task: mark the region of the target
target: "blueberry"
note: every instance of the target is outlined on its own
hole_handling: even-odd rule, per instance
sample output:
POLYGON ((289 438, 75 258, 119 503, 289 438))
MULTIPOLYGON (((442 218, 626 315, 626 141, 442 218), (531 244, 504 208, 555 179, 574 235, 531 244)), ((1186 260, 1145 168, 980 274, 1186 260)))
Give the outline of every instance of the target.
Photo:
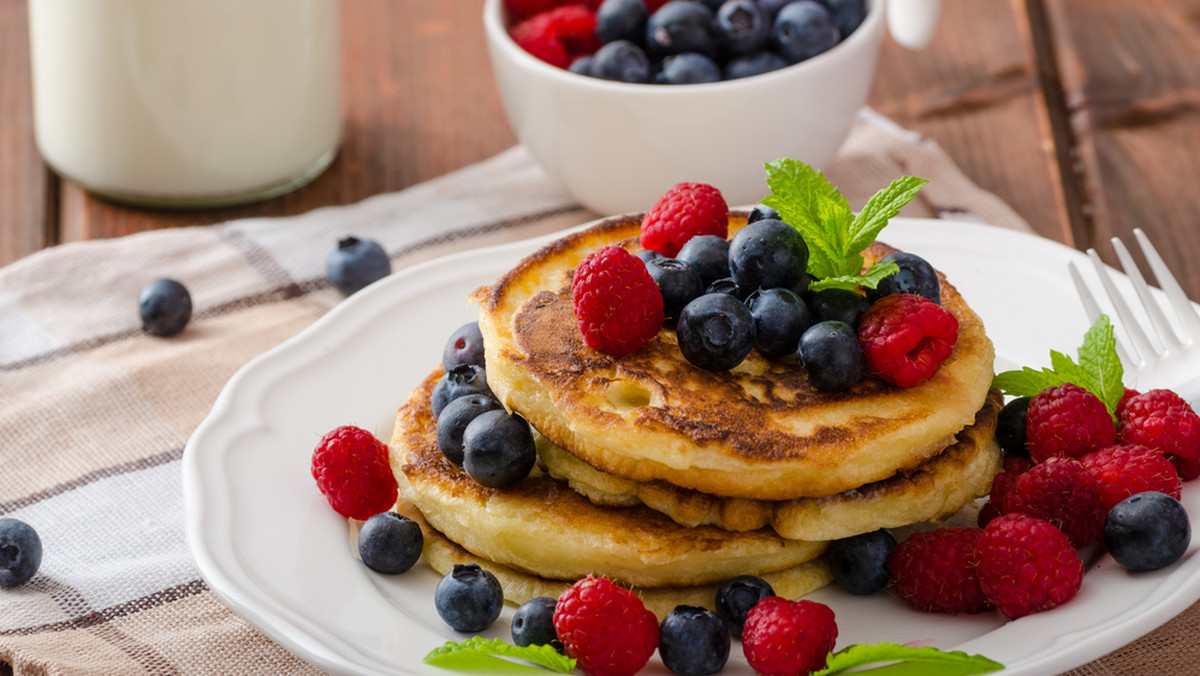
POLYGON ((729 276, 728 257, 728 241, 722 237, 714 235, 698 235, 691 238, 681 247, 676 257, 689 265, 698 273, 705 288, 718 280, 729 276))
POLYGON ((483 366, 472 364, 460 364, 443 374, 434 387, 430 395, 432 411, 436 419, 447 404, 459 397, 471 394, 483 394, 489 396, 494 396, 486 383, 486 373, 483 366))
POLYGON ((466 633, 477 633, 487 628, 499 617, 503 604, 503 592, 497 578, 490 572, 481 568, 477 563, 465 564, 455 564, 452 571, 444 576, 436 586, 434 598, 436 610, 441 618, 454 630, 466 633))
POLYGON ((715 12, 712 28, 712 33, 717 44, 726 54, 739 55, 751 53, 759 50, 766 44, 771 32, 771 23, 755 0, 725 0, 715 12))
POLYGON ((748 77, 778 70, 787 66, 787 62, 773 51, 764 50, 732 58, 727 61, 723 68, 723 79, 732 80, 748 77))
POLYGON ((876 289, 867 291, 867 296, 872 302, 886 295, 897 293, 908 293, 921 295, 940 304, 940 281, 934 268, 924 259, 918 255, 905 252, 899 252, 885 256, 880 260, 894 262, 899 267, 899 271, 882 279, 876 289))
POLYGON ((463 466, 463 435, 470 422, 484 412, 500 409, 501 405, 495 398, 484 394, 471 394, 456 398, 448 403, 437 418, 436 436, 439 449, 448 460, 457 466, 463 466))
POLYGON ((687 303, 704 293, 704 286, 700 276, 690 265, 677 259, 664 257, 646 262, 646 268, 658 286, 663 298, 664 306, 664 314, 666 318, 675 318, 687 303))
POLYGON ((756 290, 748 298, 746 303, 754 320, 756 337, 755 346, 763 356, 771 358, 795 353, 801 336, 812 324, 812 318, 804 301, 794 292, 788 289, 773 288, 756 290))
POLYGON ((685 358, 692 364, 705 369, 717 371, 730 369, 742 362, 753 346, 755 338, 754 320, 746 306, 734 296, 723 293, 713 293, 700 296, 685 306, 677 319, 676 331, 679 347, 685 358))
POLYGON ((641 47, 627 40, 617 40, 601 46, 593 55, 589 73, 591 76, 603 79, 632 83, 645 83, 649 81, 651 70, 649 58, 641 47))
POLYGON ((5 517, 0 519, 0 588, 9 588, 18 586, 32 578, 39 568, 42 558, 42 543, 35 529, 26 523, 17 519, 5 517))
POLYGON ((569 71, 576 74, 590 76, 593 59, 593 57, 589 55, 576 58, 572 60, 568 67, 569 71))
POLYGON ((660 253, 651 249, 646 249, 637 253, 636 256, 645 263, 647 263, 653 260, 665 257, 660 253))
POLYGON ((808 306, 813 315, 814 321, 834 320, 843 322, 856 329, 863 314, 869 309, 871 302, 863 295, 854 291, 846 289, 831 288, 808 294, 808 306))
POLYGON ((716 593, 715 606, 716 612, 726 623, 733 637, 741 638, 747 613, 760 601, 775 594, 771 585, 761 578, 750 575, 741 575, 730 579, 721 585, 716 593))
POLYGON ((723 619, 712 611, 698 606, 678 605, 663 620, 660 626, 659 654, 665 666, 673 673, 690 676, 714 674, 722 670, 728 660, 731 644, 730 633, 723 619))
POLYGON ((152 335, 164 337, 176 335, 182 331, 190 319, 193 307, 189 291, 179 282, 172 279, 157 279, 147 284, 141 289, 138 299, 140 316, 143 330, 152 335))
POLYGON ((1029 457, 1029 451, 1026 445, 1026 421, 1031 397, 1017 397, 1006 403, 999 414, 995 434, 996 440, 1006 455, 1014 455, 1029 457))
POLYGON ((1178 560, 1189 547, 1191 532, 1188 514, 1180 502, 1167 494, 1155 491, 1148 491, 1133 495, 1116 504, 1109 510, 1103 525, 1103 538, 1106 548, 1118 564, 1131 571, 1147 571, 1160 569, 1178 560))
POLYGON ((854 32, 864 19, 866 14, 866 8, 864 0, 818 0, 831 14, 839 31, 840 39, 844 39, 854 32))
POLYGON ((858 382, 866 374, 866 363, 855 330, 846 323, 834 320, 817 322, 801 336, 798 354, 809 381, 817 389, 823 391, 837 391, 846 389, 858 382))
POLYGON ((705 293, 721 293, 730 295, 740 301, 745 301, 753 290, 748 291, 739 286, 732 277, 725 277, 714 281, 706 288, 705 293))
POLYGON ((807 245, 798 231, 781 221, 773 219, 762 219, 746 225, 731 238, 729 249, 729 264, 732 277, 741 288, 750 290, 776 287, 791 288, 800 280, 806 269, 809 253, 807 245))
POLYGON ((339 240, 337 247, 330 253, 326 260, 326 273, 329 280, 343 295, 348 296, 368 285, 387 276, 391 272, 390 261, 382 246, 372 240, 349 236, 339 240))
POLYGON ((620 40, 625 40, 636 43, 643 39, 649 12, 643 0, 604 0, 596 10, 595 17, 596 21, 595 36, 602 44, 620 40))
POLYGON ((671 0, 662 6, 648 18, 645 42, 649 53, 655 58, 688 52, 697 52, 711 57, 716 55, 716 44, 711 32, 713 13, 708 7, 701 3, 688 0, 671 0))
POLYGON ((776 49, 782 57, 790 63, 798 63, 828 50, 838 43, 841 37, 833 18, 825 7, 812 0, 798 0, 782 6, 773 22, 772 35, 776 49))
POLYGON ((443 369, 448 372, 455 367, 463 364, 484 366, 484 354, 483 341, 478 322, 469 322, 456 329, 447 340, 443 348, 442 359, 443 369))
POLYGON ((753 223, 760 220, 769 219, 782 221, 781 216, 777 210, 772 207, 760 203, 755 205, 748 214, 747 219, 747 224, 753 223))
POLYGON ((717 82, 722 79, 721 69, 712 59, 702 54, 691 52, 685 52, 679 54, 668 56, 662 60, 661 67, 654 79, 655 84, 696 84, 717 82))
POLYGON ((782 7, 787 4, 795 0, 757 0, 758 3, 765 15, 769 20, 773 21, 782 7))
POLYGON ((515 611, 511 624, 511 632, 513 643, 519 646, 540 645, 551 645, 557 648, 561 646, 558 640, 553 621, 553 615, 556 605, 556 599, 549 597, 536 597, 524 603, 515 611))
POLYGON ((860 595, 870 594, 884 587, 890 581, 886 564, 889 557, 897 545, 896 540, 888 530, 880 529, 875 531, 861 534, 831 542, 827 551, 829 563, 834 580, 845 591, 860 595))
POLYGON ((384 574, 396 574, 405 572, 413 566, 421 555, 423 546, 423 534, 418 524, 409 518, 393 512, 382 512, 367 519, 360 528, 357 541, 360 558, 371 569, 384 574))
POLYGON ((479 483, 487 487, 501 489, 514 485, 528 476, 536 461, 537 455, 530 425, 519 415, 499 409, 484 412, 474 418, 466 427, 463 434, 463 467, 469 475, 479 483))

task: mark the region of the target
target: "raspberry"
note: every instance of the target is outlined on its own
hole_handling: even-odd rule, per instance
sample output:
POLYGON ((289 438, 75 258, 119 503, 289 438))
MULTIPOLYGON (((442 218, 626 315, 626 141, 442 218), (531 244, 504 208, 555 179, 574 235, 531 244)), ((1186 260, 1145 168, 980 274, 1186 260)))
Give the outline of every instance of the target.
POLYGON ((979 537, 976 549, 978 558, 977 573, 980 586, 993 604, 1006 616, 1013 619, 1052 608, 1073 598, 1080 587, 1084 570, 1082 562, 1073 546, 1062 532, 1047 521, 1023 514, 1008 514, 991 521, 979 537))
POLYGON ((756 674, 771 676, 780 675, 810 674, 825 668, 828 656, 835 646, 838 631, 833 611, 826 605, 809 600, 792 601, 776 596, 769 596, 757 604, 748 612, 742 638, 744 655, 756 674))
POLYGON ((1123 394, 1116 407, 1115 414, 1119 421, 1124 412, 1127 403, 1134 397, 1140 395, 1139 391, 1124 386, 1123 390, 1123 394))
POLYGON ((728 207, 720 191, 710 185, 699 183, 679 183, 663 194, 645 215, 641 227, 641 243, 644 248, 658 252, 668 257, 674 257, 688 240, 697 235, 712 235, 726 238, 728 233, 728 207))
POLYGON ((559 595, 553 614, 553 624, 558 637, 568 655, 576 660, 581 671, 587 675, 621 676, 634 674, 644 667, 657 648, 659 641, 659 626, 656 616, 645 608, 641 600, 630 590, 620 587, 609 580, 589 575, 559 595))
POLYGON ((1170 460, 1176 468, 1180 479, 1184 481, 1190 481, 1200 476, 1200 454, 1189 459, 1185 460, 1176 456, 1169 456, 1170 460))
POLYGON ((594 52, 599 46, 594 36, 596 20, 594 12, 584 6, 576 4, 567 4, 535 14, 510 29, 510 35, 516 44, 532 55, 554 66, 566 68, 576 57, 594 52))
POLYGON ((1052 457, 1034 466, 1017 478, 1004 496, 1004 513, 1022 513, 1043 519, 1059 528, 1077 549, 1099 538, 1107 510, 1103 508, 1092 474, 1080 461, 1073 458, 1052 457))
POLYGON ((563 3, 563 0, 504 0, 504 5, 512 16, 517 19, 524 19, 549 10, 563 3))
POLYGON ((1173 391, 1162 389, 1155 389, 1129 398, 1118 414, 1118 437, 1121 444, 1138 444, 1167 455, 1177 457, 1183 460, 1191 460, 1200 454, 1200 417, 1185 400, 1173 391))
POLYGON ((1027 441, 1031 457, 1036 464, 1052 456, 1079 457, 1089 452, 1113 444, 1116 438, 1116 427, 1105 406, 1097 396, 1074 384, 1067 383, 1044 389, 1031 399, 1026 421, 1027 441))
POLYGON ((997 503, 989 500, 982 504, 977 515, 977 524, 979 528, 983 528, 994 519, 1002 515, 1003 513, 997 503))
POLYGON ((1105 513, 1123 499, 1144 491, 1152 490, 1168 494, 1177 499, 1181 497, 1182 484, 1177 471, 1171 461, 1151 449, 1134 445, 1118 445, 1104 448, 1084 456, 1079 460, 1092 476, 1105 513))
POLYGON ((1019 477, 1033 466, 1032 461, 1022 456, 1007 456, 1004 461, 1002 472, 994 476, 989 495, 989 502, 994 503, 1001 514, 1005 512, 1005 497, 1012 486, 1019 477))
POLYGON ((572 296, 574 313, 585 342, 594 349, 616 356, 627 354, 641 348, 656 335, 664 320, 664 306, 661 293, 642 261, 624 249, 614 246, 606 246, 594 252, 584 259, 576 269, 572 282, 572 296))
POLYGON ((876 301, 861 317, 858 330, 859 340, 869 369, 883 380, 902 387, 913 387, 931 378, 950 355, 957 340, 958 322, 955 316, 940 305, 925 297, 914 294, 890 294, 876 301))
POLYGON ((397 483, 389 464, 387 447, 366 430, 353 426, 341 426, 325 435, 314 450, 311 463, 311 473, 319 488, 335 511, 345 517, 363 520, 392 508, 396 502, 398 491, 397 483))
POLYGON ((910 605, 928 612, 961 613, 975 613, 985 611, 990 605, 980 587, 975 570, 976 563, 975 548, 981 529, 968 527, 948 527, 914 533, 898 544, 887 562, 893 591, 910 605))

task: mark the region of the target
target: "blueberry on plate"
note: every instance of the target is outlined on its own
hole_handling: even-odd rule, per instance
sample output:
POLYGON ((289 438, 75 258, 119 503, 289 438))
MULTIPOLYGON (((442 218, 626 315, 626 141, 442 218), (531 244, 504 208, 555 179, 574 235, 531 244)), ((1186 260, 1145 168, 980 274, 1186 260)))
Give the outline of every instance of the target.
POLYGON ((810 383, 819 391, 836 391, 845 390, 861 380, 866 372, 866 362, 859 343, 857 333, 852 327, 842 321, 828 320, 816 323, 801 336, 798 351, 800 361, 810 383))
POLYGON ((871 307, 871 301, 861 294, 849 289, 829 288, 814 292, 808 295, 808 306, 815 321, 836 320, 847 324, 856 330, 862 315, 871 307))
POLYGON ((684 357, 692 364, 701 368, 717 371, 728 370, 741 363, 754 345, 755 335, 754 320, 745 304, 730 294, 722 293, 708 293, 693 300, 682 309, 676 323, 676 331, 679 347, 684 357))
POLYGON ((1186 551, 1190 543, 1191 530, 1188 514, 1180 502, 1170 495, 1155 491, 1146 491, 1129 497, 1118 503, 1109 510, 1103 525, 1103 540, 1108 551, 1119 565, 1131 571, 1148 571, 1160 569, 1178 560, 1186 551))
POLYGON ((797 63, 827 51, 838 43, 841 37, 833 18, 824 6, 812 0, 799 0, 783 5, 777 14, 772 27, 772 35, 776 49, 782 57, 790 63, 797 63))
POLYGON ((757 221, 766 219, 777 220, 783 220, 777 210, 772 207, 760 203, 752 207, 747 217, 747 224, 753 223, 757 221))
POLYGON ((651 72, 650 61, 642 48, 628 40, 616 40, 602 46, 593 54, 589 74, 594 77, 609 80, 631 83, 645 83, 649 81, 651 72))
POLYGON ((670 0, 650 16, 647 22, 645 41, 649 53, 658 59, 674 54, 689 52, 696 52, 712 57, 716 55, 716 43, 711 32, 713 13, 706 5, 688 0, 670 0))
POLYGON ((534 465, 537 457, 535 444, 529 424, 519 414, 511 414, 502 409, 482 412, 468 424, 463 433, 463 469, 482 486, 501 489, 514 485, 528 476, 534 465))
POLYGON ((549 597, 535 597, 519 606, 513 616, 511 624, 511 632, 513 643, 518 646, 541 645, 551 645, 557 648, 561 647, 553 622, 553 615, 556 605, 556 599, 549 597))
POLYGON ((1029 458, 1029 451, 1026 445, 1026 420, 1031 397, 1018 397, 1007 402, 998 415, 995 437, 999 445, 1006 455, 1017 455, 1029 458))
POLYGON ((658 287, 663 298, 664 316, 669 319, 677 317, 684 306, 704 292, 704 286, 700 276, 690 265, 677 259, 663 257, 646 262, 646 268, 658 287))
POLYGON ((715 61, 705 55, 693 52, 685 52, 679 54, 668 56, 663 59, 654 79, 654 83, 673 85, 710 83, 720 81, 722 77, 721 69, 715 61))
POLYGON ((142 288, 138 296, 139 312, 143 330, 152 335, 163 337, 173 336, 181 332, 189 321, 192 314, 193 307, 190 294, 185 286, 176 280, 163 278, 152 281, 142 288))
POLYGON ((357 542, 360 559, 371 569, 384 574, 398 574, 409 570, 420 557, 424 543, 422 531, 417 523, 411 519, 394 512, 383 512, 374 515, 365 521, 359 531, 357 542))
POLYGON ((897 252, 883 257, 881 261, 895 262, 900 270, 882 279, 876 288, 867 291, 867 297, 873 302, 886 295, 897 293, 910 293, 924 296, 940 304, 940 281, 934 267, 923 258, 915 254, 904 252, 897 252))
POLYGON ((729 295, 740 301, 745 301, 753 290, 752 288, 748 291, 739 286, 732 277, 727 277, 718 279, 709 284, 705 291, 706 294, 716 293, 720 293, 729 295))
POLYGON ((453 332, 445 344, 442 355, 442 361, 443 369, 448 372, 455 367, 463 364, 485 366, 483 340, 478 321, 464 324, 453 332))
POLYGON ((486 382, 486 373, 484 367, 476 364, 461 364, 454 367, 442 375, 432 390, 430 397, 432 411, 436 419, 450 402, 459 397, 471 394, 482 394, 488 396, 494 396, 486 382))
POLYGON ((636 254, 637 257, 645 263, 647 263, 653 260, 664 257, 662 253, 649 249, 644 249, 636 254))
POLYGON ((477 563, 455 564, 452 571, 444 576, 435 587, 434 602, 439 616, 454 630, 465 633, 478 633, 489 627, 500 615, 503 604, 503 592, 497 578, 490 572, 481 568, 477 563))
POLYGON ((23 584, 34 576, 40 566, 42 559, 42 543, 35 529, 26 523, 14 518, 5 517, 0 519, 0 588, 11 588, 23 584))
POLYGON ((464 460, 464 444, 463 437, 467 426, 482 413, 503 408, 494 397, 485 394, 475 393, 455 398, 444 407, 436 420, 436 437, 439 449, 448 460, 455 465, 461 467, 464 460))
POLYGON ((348 296, 391 273, 390 260, 381 245, 372 240, 349 236, 339 240, 337 247, 330 253, 326 260, 326 273, 329 280, 343 295, 348 296))
POLYGON ((731 644, 730 633, 723 619, 712 611, 698 606, 678 605, 663 620, 660 626, 659 654, 665 666, 673 673, 688 676, 715 674, 723 669, 729 657, 731 644))
POLYGON ((775 594, 771 585, 760 577, 749 575, 741 575, 732 578, 721 585, 718 589, 715 600, 715 611, 726 623, 733 637, 741 637, 748 612, 760 601, 775 594))
POLYGON ((725 238, 714 235, 698 235, 690 238, 680 249, 675 258, 688 264, 698 273, 705 288, 719 279, 729 277, 728 252, 729 243, 725 238))
POLYGON ((732 277, 741 288, 750 290, 775 287, 793 288, 805 274, 810 250, 799 232, 782 221, 771 219, 762 219, 744 226, 729 241, 729 266, 732 277))
POLYGON ((845 591, 859 595, 870 594, 884 587, 890 581, 886 564, 889 557, 897 545, 895 538, 888 530, 880 529, 831 542, 828 551, 828 560, 834 580, 845 591))
POLYGON ((794 354, 797 349, 800 337, 812 324, 811 314, 801 297, 791 290, 779 288, 758 289, 748 297, 746 303, 754 320, 756 337, 755 346, 763 356, 771 358, 794 354))

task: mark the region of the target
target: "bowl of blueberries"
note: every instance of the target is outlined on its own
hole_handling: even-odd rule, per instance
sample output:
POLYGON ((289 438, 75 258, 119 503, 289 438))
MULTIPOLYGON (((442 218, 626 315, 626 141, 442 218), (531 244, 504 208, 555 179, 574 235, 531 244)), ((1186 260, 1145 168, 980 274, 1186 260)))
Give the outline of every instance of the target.
POLYGON ((676 182, 702 182, 719 187, 730 204, 753 204, 765 194, 764 163, 783 157, 798 159, 820 169, 835 155, 867 97, 885 27, 884 0, 484 0, 484 24, 494 76, 511 128, 536 161, 584 206, 602 216, 644 210, 676 182))

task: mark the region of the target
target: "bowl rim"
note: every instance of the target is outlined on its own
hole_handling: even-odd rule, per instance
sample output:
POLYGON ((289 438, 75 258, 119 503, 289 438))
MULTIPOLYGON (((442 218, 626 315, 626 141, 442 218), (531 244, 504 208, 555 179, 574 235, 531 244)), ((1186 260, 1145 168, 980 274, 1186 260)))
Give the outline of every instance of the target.
POLYGON ((483 20, 486 38, 494 49, 501 52, 516 65, 529 73, 560 82, 566 86, 595 88, 600 91, 608 90, 625 95, 646 96, 679 96, 685 93, 691 95, 715 92, 732 93, 738 90, 766 86, 824 68, 834 68, 858 52, 869 49, 870 41, 882 38, 884 18, 884 0, 866 0, 867 13, 859 27, 847 38, 825 52, 777 70, 746 77, 716 82, 681 85, 667 85, 652 83, 629 83, 585 76, 552 65, 528 53, 513 41, 506 27, 506 10, 502 0, 485 0, 483 6, 483 20))

